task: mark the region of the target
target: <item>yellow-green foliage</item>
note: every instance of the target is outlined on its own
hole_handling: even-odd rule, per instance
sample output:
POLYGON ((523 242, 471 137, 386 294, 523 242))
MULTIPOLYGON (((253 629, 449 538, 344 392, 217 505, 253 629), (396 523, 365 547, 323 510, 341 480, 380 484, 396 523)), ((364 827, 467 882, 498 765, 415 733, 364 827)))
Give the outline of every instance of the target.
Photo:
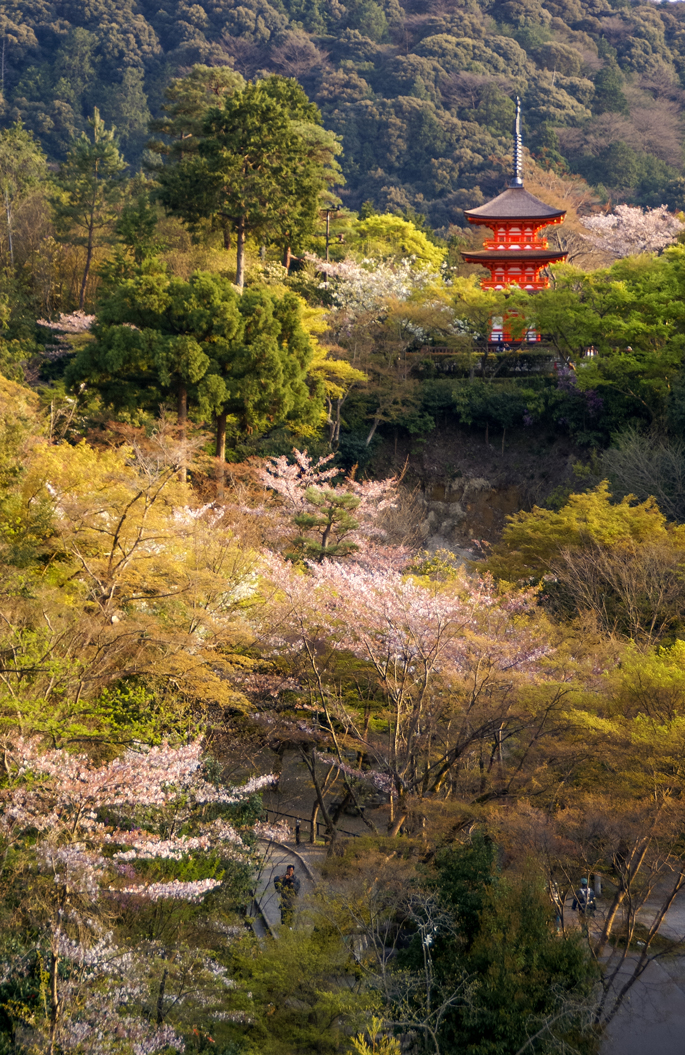
POLYGON ((323 309, 311 307, 301 300, 302 324, 307 332, 313 349, 313 355, 308 374, 318 379, 322 384, 328 401, 340 399, 356 384, 362 384, 368 381, 367 375, 354 367, 347 359, 332 357, 332 350, 320 343, 319 336, 327 331, 326 313, 323 309))
POLYGON ((520 512, 508 518, 508 523, 488 565, 489 570, 498 576, 510 580, 543 575, 557 556, 565 550, 577 550, 592 544, 608 548, 645 543, 660 544, 685 552, 685 526, 676 526, 668 522, 652 497, 639 504, 630 494, 619 502, 612 502, 607 480, 587 493, 571 495, 565 506, 557 512, 536 507, 530 512, 520 512))
POLYGON ((32 440, 38 437, 43 429, 38 410, 39 398, 33 391, 0 375, 0 473, 5 479, 16 474, 32 440))
POLYGON ((0 634, 0 646, 14 655, 13 670, 7 672, 0 693, 0 723, 30 732, 51 728, 56 741, 70 729, 87 727, 94 699, 132 673, 155 687, 156 694, 176 697, 180 714, 188 703, 241 711, 248 701, 230 685, 229 673, 250 663, 235 653, 235 645, 244 640, 245 628, 239 623, 241 610, 256 601, 255 553, 236 543, 231 530, 198 514, 191 490, 179 481, 177 469, 130 447, 97 451, 84 442, 77 446, 34 444, 22 475, 0 507, 0 598, 5 619, 0 634))
POLYGON ((315 927, 281 928, 277 943, 271 940, 247 949, 239 948, 233 964, 233 974, 252 995, 244 1007, 253 1021, 249 1036, 253 1055, 287 1055, 314 1051, 332 1054, 340 1051, 345 1040, 343 1023, 356 1029, 362 1027, 375 999, 359 982, 357 965, 348 946, 339 940, 338 932, 320 916, 315 927))
POLYGON ((364 256, 401 259, 413 257, 416 263, 438 268, 445 260, 446 250, 432 243, 425 234, 411 222, 393 214, 375 214, 354 225, 353 231, 354 241, 364 256))
POLYGON ((374 1016, 368 1028, 369 1044, 363 1034, 358 1034, 352 1041, 352 1049, 359 1055, 400 1055, 401 1051, 400 1042, 396 1039, 382 1034, 383 1024, 382 1020, 374 1016))
POLYGON ((685 642, 678 641, 672 646, 641 649, 631 643, 625 649, 619 666, 610 668, 603 676, 597 692, 580 694, 568 714, 571 729, 585 756, 577 770, 576 785, 578 791, 605 797, 613 816, 619 816, 622 810, 663 808, 668 812, 680 808, 672 793, 685 774, 685 642))

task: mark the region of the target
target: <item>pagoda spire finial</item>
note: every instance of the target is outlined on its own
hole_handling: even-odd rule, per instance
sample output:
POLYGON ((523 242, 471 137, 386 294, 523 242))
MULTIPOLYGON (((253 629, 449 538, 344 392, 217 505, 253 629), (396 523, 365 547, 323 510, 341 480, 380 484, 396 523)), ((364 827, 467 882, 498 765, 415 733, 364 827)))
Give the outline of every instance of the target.
POLYGON ((513 177, 509 185, 511 187, 519 187, 523 186, 522 171, 523 153, 520 118, 521 118, 521 101, 517 95, 516 102, 516 110, 514 134, 514 170, 513 177))

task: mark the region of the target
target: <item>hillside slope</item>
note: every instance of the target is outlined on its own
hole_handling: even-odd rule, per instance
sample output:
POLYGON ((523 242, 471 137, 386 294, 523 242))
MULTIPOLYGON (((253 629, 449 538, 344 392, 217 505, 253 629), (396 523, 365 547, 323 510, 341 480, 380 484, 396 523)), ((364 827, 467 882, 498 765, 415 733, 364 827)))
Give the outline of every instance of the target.
POLYGON ((492 2, 434 0, 242 0, 11 0, 3 6, 2 123, 22 119, 39 137, 53 159, 63 158, 70 136, 84 127, 94 105, 117 127, 128 161, 138 167, 144 154, 149 118, 159 113, 167 81, 194 63, 232 64, 248 77, 265 70, 296 77, 322 109, 325 123, 343 136, 346 204, 355 208, 368 198, 379 208, 424 213, 436 229, 463 222, 462 209, 479 203, 500 188, 516 93, 523 95, 526 141, 537 157, 561 171, 570 170, 607 189, 613 198, 651 205, 685 206, 682 115, 685 103, 685 5, 575 0, 496 0, 492 2))

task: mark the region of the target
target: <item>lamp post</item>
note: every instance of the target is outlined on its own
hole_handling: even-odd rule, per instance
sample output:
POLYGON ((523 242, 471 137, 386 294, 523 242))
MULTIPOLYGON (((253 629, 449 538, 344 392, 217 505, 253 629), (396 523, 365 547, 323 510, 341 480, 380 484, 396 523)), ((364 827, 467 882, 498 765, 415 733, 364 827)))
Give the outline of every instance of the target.
POLYGON ((340 210, 340 205, 325 209, 326 220, 325 237, 325 259, 328 264, 329 261, 330 231, 330 218, 332 213, 337 214, 340 210))

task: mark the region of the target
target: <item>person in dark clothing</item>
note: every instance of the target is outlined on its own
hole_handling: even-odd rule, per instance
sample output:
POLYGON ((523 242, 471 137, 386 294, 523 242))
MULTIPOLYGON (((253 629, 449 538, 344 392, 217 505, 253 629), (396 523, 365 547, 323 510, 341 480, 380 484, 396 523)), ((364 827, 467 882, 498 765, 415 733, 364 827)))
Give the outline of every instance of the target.
POLYGON ((572 910, 577 911, 582 915, 590 916, 594 914, 596 907, 596 903, 594 891, 589 887, 587 878, 582 878, 580 882, 580 887, 575 893, 572 905, 572 910))
POLYGON ((291 925, 294 912, 295 900, 300 890, 300 880, 296 877, 293 865, 288 865, 284 875, 277 876, 274 881, 274 886, 280 897, 281 922, 285 925, 291 925))

